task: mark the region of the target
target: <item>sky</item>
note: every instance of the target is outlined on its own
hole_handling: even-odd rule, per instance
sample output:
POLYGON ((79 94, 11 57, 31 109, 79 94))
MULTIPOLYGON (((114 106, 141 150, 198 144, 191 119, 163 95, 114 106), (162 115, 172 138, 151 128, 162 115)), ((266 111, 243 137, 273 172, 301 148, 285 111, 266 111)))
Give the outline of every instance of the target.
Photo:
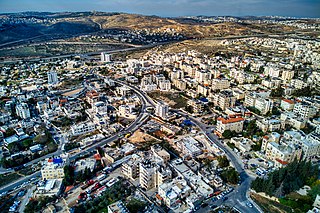
POLYGON ((62 12, 69 11, 74 12, 87 11, 122 12, 149 15, 154 15, 166 17, 189 16, 199 15, 218 16, 230 15, 233 16, 245 16, 249 15, 256 16, 275 15, 282 16, 307 17, 320 18, 320 0, 0 0, 0 13, 32 11, 51 12, 62 12))

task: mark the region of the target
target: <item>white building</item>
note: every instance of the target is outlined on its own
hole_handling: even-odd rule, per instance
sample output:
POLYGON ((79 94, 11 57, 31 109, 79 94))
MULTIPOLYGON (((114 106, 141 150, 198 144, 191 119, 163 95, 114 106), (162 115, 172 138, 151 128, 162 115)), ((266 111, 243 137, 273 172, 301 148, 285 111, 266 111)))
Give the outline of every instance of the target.
POLYGON ((58 79, 57 72, 55 71, 51 71, 47 73, 48 80, 48 84, 52 84, 53 85, 58 83, 59 82, 58 79))
POLYGON ((101 57, 101 62, 110 62, 111 60, 111 55, 104 52, 101 52, 100 59, 101 57))
POLYGON ((31 117, 29 108, 27 103, 20 103, 22 104, 18 104, 16 107, 16 112, 19 117, 23 119, 26 119, 31 117))
POLYGON ((245 119, 240 117, 236 118, 231 118, 227 119, 220 117, 217 120, 217 124, 216 133, 221 136, 222 135, 224 131, 228 130, 237 132, 238 133, 243 131, 243 127, 244 121, 245 119))
POLYGON ((155 114, 161 118, 164 119, 166 119, 168 114, 169 108, 169 107, 166 103, 162 102, 158 102, 157 106, 156 104, 156 109, 155 114))
POLYGON ((46 180, 51 179, 64 178, 64 167, 68 165, 69 163, 69 159, 67 155, 66 156, 62 156, 54 158, 49 158, 44 161, 42 166, 41 171, 42 178, 43 180, 46 179, 46 180))
POLYGON ((314 117, 317 113, 317 108, 308 104, 302 102, 300 103, 295 104, 293 111, 294 113, 299 115, 301 117, 305 119, 308 119, 314 117))
POLYGON ((76 136, 79 135, 88 133, 92 132, 96 129, 96 125, 94 123, 90 122, 85 122, 83 123, 82 123, 71 126, 71 131, 72 135, 76 136))

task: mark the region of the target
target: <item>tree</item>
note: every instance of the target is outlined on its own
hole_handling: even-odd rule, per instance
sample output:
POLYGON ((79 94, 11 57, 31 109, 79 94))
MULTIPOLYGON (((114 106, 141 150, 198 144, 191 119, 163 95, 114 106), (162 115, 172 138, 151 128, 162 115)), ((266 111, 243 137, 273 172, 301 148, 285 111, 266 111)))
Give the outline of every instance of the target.
POLYGON ((225 130, 222 135, 224 138, 229 139, 235 136, 236 134, 236 132, 228 130, 225 130))
POLYGON ((228 167, 230 163, 229 162, 229 161, 225 155, 223 156, 218 156, 218 159, 217 157, 219 167, 224 168, 224 167, 228 167))
POLYGON ((64 172, 65 176, 63 180, 64 185, 66 186, 73 185, 75 180, 74 173, 74 168, 71 166, 69 165, 64 167, 64 172))
POLYGON ((138 200, 134 198, 132 199, 127 203, 126 207, 128 208, 129 212, 134 213, 143 212, 144 208, 147 206, 145 202, 138 200))
POLYGON ((229 169, 225 170, 221 173, 221 177, 224 181, 229 183, 232 184, 236 184, 240 181, 239 174, 234 168, 227 168, 229 169))

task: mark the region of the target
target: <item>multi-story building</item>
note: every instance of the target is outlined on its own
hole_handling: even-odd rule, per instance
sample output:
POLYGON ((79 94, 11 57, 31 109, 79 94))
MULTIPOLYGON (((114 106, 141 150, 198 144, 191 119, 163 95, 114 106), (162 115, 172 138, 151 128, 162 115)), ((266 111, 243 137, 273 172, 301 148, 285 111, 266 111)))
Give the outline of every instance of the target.
POLYGON ((196 157, 202 153, 202 151, 199 147, 199 143, 193 137, 189 136, 188 136, 177 142, 177 146, 181 151, 182 155, 185 157, 196 157))
POLYGON ((22 104, 18 104, 16 107, 16 113, 20 118, 25 119, 29 118, 31 117, 29 107, 27 103, 20 103, 22 104))
POLYGON ((224 110, 230 107, 233 108, 235 105, 236 97, 234 97, 232 91, 226 90, 224 90, 219 93, 215 94, 212 99, 214 105, 219 107, 223 110, 224 110))
POLYGON ((274 132, 272 131, 280 130, 281 128, 281 121, 276 119, 263 119, 261 120, 257 120, 256 125, 257 123, 257 127, 261 129, 261 130, 265 132, 269 131, 274 132))
POLYGON ((55 71, 51 71, 47 73, 48 80, 48 84, 52 84, 53 85, 58 83, 59 82, 58 79, 57 72, 55 71))
POLYGON ((96 125, 92 122, 86 122, 82 123, 76 124, 72 126, 71 127, 71 134, 75 136, 83 134, 89 133, 95 130, 96 129, 96 125))
POLYGON ((166 103, 162 102, 158 102, 158 104, 156 106, 155 114, 161 118, 164 119, 166 119, 168 114, 169 108, 169 107, 166 103))
POLYGON ((267 159, 272 160, 275 164, 276 167, 282 167, 293 161, 294 159, 298 159, 298 161, 301 157, 302 151, 301 149, 297 149, 295 146, 289 145, 281 145, 277 143, 273 142, 271 142, 267 144, 266 152, 265 155, 267 159))
POLYGON ((212 87, 212 90, 219 90, 228 89, 230 86, 230 82, 226 79, 212 79, 211 83, 212 87))
POLYGON ((173 85, 178 89, 183 91, 186 90, 187 86, 186 82, 184 80, 180 79, 177 79, 173 80, 173 85))
POLYGON ((163 80, 159 81, 159 85, 158 83, 159 89, 161 91, 170 91, 171 89, 171 82, 168 80, 163 80))
POLYGON ((281 78, 285 81, 290 81, 294 76, 294 70, 284 70, 282 73, 282 74, 281 78))
POLYGON ((139 182, 141 187, 146 189, 150 189, 156 187, 157 187, 162 184, 165 180, 170 179, 172 175, 171 169, 167 169, 153 161, 149 159, 146 159, 139 163, 139 182))
POLYGON ((302 89, 307 87, 308 85, 307 83, 302 80, 298 79, 292 79, 290 83, 290 87, 291 86, 296 89, 302 89))
POLYGON ((294 103, 295 105, 294 101, 287 99, 282 99, 280 105, 280 106, 283 110, 290 111, 294 109, 294 103))
POLYGON ((134 180, 138 177, 139 173, 139 164, 142 160, 140 156, 135 154, 133 154, 131 159, 129 161, 122 163, 121 170, 122 174, 126 177, 132 180, 134 180))
POLYGON ((59 157, 46 159, 43 163, 41 170, 42 179, 44 180, 44 179, 48 180, 49 179, 55 179, 64 178, 64 167, 68 165, 69 163, 69 159, 67 155, 65 156, 61 156, 59 157))
POLYGON ((216 133, 221 136, 222 135, 224 131, 228 130, 238 132, 238 133, 243 131, 243 127, 244 121, 245 119, 241 117, 225 119, 226 118, 219 117, 217 120, 217 124, 216 133))
POLYGON ((317 108, 313 106, 303 102, 301 102, 296 104, 295 105, 293 111, 294 113, 299 115, 301 117, 305 119, 308 119, 314 117, 317 113, 317 108))
POLYGON ((163 199, 164 204, 169 208, 174 208, 181 203, 181 199, 184 199, 190 194, 191 190, 186 181, 182 178, 176 178, 172 180, 172 181, 161 184, 158 188, 158 192, 159 196, 163 199))
POLYGON ((111 60, 111 55, 104 52, 101 52, 100 58, 101 60, 101 62, 110 62, 111 60))
POLYGON ((288 125, 291 126, 296 129, 303 129, 306 125, 306 119, 303 118, 298 116, 299 115, 292 112, 284 112, 282 113, 281 113, 280 117, 282 128, 285 128, 287 124, 288 125))

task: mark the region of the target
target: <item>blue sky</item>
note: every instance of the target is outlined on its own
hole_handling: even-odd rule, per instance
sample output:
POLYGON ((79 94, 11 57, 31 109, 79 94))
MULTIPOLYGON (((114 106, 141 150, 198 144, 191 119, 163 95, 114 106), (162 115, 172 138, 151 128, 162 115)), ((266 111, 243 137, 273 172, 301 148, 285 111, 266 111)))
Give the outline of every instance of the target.
POLYGON ((91 11, 93 10, 109 12, 122 12, 143 14, 147 15, 170 16, 203 15, 226 15, 241 16, 252 15, 256 16, 271 15, 276 15, 302 17, 320 17, 320 0, 235 0, 0 0, 0 13, 11 12, 34 11, 47 11, 51 12, 64 11, 91 11))

